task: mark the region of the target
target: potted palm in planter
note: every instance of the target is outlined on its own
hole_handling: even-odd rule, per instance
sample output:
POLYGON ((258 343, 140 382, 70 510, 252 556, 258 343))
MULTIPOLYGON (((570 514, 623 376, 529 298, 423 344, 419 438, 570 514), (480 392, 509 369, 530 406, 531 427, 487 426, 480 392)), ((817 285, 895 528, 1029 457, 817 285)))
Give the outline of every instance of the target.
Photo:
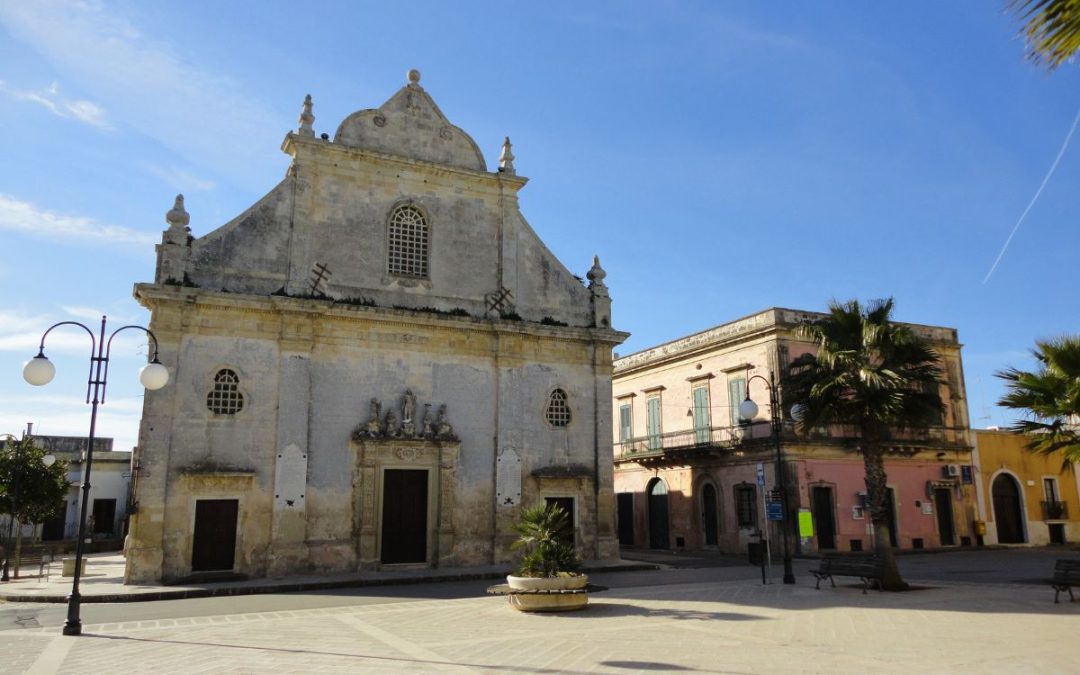
POLYGON ((507 576, 511 605, 520 611, 560 611, 583 608, 587 603, 587 576, 579 572, 581 564, 572 546, 563 539, 563 534, 569 527, 568 513, 555 504, 540 504, 523 510, 520 520, 513 526, 519 537, 510 548, 526 550, 515 573, 507 576))

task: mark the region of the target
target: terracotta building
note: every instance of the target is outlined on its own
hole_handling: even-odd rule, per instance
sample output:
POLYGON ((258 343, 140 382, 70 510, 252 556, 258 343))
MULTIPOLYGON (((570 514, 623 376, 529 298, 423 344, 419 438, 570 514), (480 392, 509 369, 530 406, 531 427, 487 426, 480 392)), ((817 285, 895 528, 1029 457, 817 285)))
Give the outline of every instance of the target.
MULTIPOLYGON (((814 348, 794 334, 798 325, 822 316, 812 312, 774 308, 614 360, 613 378, 615 474, 619 540, 625 546, 677 549, 711 548, 730 553, 744 553, 767 525, 767 511, 779 518, 776 472, 776 452, 770 423, 769 386, 770 372, 778 383, 789 362, 814 348), (759 406, 758 416, 749 425, 739 419, 738 407, 748 394, 759 406)), ((945 382, 939 390, 946 408, 937 426, 893 434, 887 445, 886 465, 892 509, 891 537, 899 548, 973 545, 975 514, 969 425, 959 345, 955 329, 907 324, 915 332, 929 341, 942 359, 945 382)), ((837 427, 797 431, 779 384, 781 446, 787 474, 788 524, 803 519, 802 536, 791 539, 797 552, 870 550, 873 542, 869 516, 864 509, 865 490, 862 458, 854 451, 859 441, 853 428, 837 427)), ((775 552, 777 522, 771 528, 775 552)))

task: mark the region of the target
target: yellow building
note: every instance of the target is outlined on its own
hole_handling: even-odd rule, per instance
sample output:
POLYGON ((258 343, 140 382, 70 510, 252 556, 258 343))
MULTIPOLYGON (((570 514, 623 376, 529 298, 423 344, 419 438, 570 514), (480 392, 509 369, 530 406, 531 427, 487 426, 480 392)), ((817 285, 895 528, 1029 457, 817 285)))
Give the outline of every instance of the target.
POLYGON ((1057 455, 1050 456, 1029 452, 1025 447, 1028 441, 1025 436, 1006 431, 990 430, 974 430, 976 477, 978 509, 986 522, 985 544, 1021 544, 1034 545, 1061 544, 1080 541, 1080 478, 1072 467, 1062 467, 1062 458, 1057 455))

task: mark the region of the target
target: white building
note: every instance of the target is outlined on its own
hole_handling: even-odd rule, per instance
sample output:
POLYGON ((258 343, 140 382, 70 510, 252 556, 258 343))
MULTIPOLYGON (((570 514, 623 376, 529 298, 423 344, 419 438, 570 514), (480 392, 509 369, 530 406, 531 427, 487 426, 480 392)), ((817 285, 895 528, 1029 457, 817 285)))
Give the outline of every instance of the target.
POLYGON ((173 379, 165 389, 147 393, 140 435, 139 474, 128 551, 129 582, 225 572, 256 576, 380 568, 387 565, 468 566, 510 561, 511 525, 523 505, 554 499, 572 511, 577 549, 584 558, 615 557, 611 437, 611 349, 627 336, 612 329, 604 271, 589 252, 575 260, 589 281, 577 277, 549 251, 518 210, 517 194, 528 180, 516 174, 509 140, 504 141, 497 171, 490 171, 476 142, 444 116, 411 70, 408 83, 377 109, 360 110, 343 120, 333 138, 315 133, 311 99, 305 101, 298 130, 287 134, 281 149, 293 159, 283 181, 240 216, 200 237, 191 236, 182 197, 168 214, 154 283, 136 285, 135 297, 152 312, 151 325, 173 379))

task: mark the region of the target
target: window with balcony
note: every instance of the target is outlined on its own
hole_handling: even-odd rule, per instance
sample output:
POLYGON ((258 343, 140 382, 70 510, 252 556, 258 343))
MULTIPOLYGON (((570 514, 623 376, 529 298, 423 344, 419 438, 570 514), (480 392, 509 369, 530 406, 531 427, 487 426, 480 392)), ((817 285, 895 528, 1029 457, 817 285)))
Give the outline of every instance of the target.
POLYGON ((709 442, 709 431, 711 424, 709 392, 709 388, 707 384, 703 384, 694 387, 692 390, 694 434, 696 444, 704 444, 709 442))
POLYGON ((619 432, 619 440, 622 444, 632 439, 632 410, 631 403, 625 402, 620 405, 619 410, 619 417, 620 421, 619 432))
POLYGON ((648 448, 653 450, 662 448, 661 439, 662 430, 661 425, 661 398, 657 395, 647 399, 646 403, 647 409, 647 424, 648 448))
POLYGON ((743 422, 739 415, 739 406, 746 398, 746 380, 745 376, 733 376, 728 378, 729 396, 729 408, 730 424, 735 427, 743 422))

